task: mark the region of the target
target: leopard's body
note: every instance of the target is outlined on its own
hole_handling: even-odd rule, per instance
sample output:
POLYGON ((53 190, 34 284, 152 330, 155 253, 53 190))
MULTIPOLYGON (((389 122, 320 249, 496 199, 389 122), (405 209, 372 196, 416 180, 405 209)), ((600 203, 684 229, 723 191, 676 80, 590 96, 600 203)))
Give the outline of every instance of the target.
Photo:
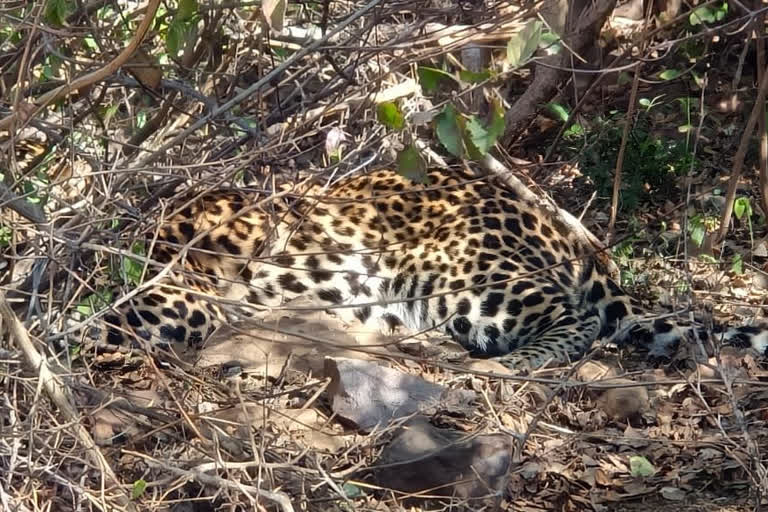
MULTIPOLYGON (((591 252, 564 225, 495 179, 472 176, 460 171, 431 171, 429 185, 417 185, 388 170, 348 178, 332 187, 312 186, 299 197, 289 194, 276 198, 239 191, 213 192, 181 204, 160 226, 150 257, 164 264, 177 257, 177 282, 168 279, 106 314, 105 342, 122 345, 164 344, 170 342, 201 343, 225 320, 224 310, 234 305, 279 306, 295 296, 309 296, 322 308, 331 308, 385 328, 401 324, 414 331, 435 328, 452 336, 473 354, 497 357, 510 368, 537 367, 549 361, 562 363, 579 358, 596 340, 633 321, 643 310, 611 280, 591 252)), ((629 331, 630 336, 650 343, 651 354, 667 356, 680 338, 680 332, 671 322, 660 320, 629 331)), ((728 336, 764 352, 766 335, 754 328, 738 328, 728 336)))

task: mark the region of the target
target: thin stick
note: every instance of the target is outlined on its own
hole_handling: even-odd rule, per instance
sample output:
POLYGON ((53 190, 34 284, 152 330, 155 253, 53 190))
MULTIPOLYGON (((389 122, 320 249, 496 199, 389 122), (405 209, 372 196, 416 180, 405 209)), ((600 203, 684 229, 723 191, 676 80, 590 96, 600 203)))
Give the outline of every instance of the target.
POLYGON ((768 91, 768 69, 764 69, 763 74, 751 113, 746 126, 743 131, 740 143, 733 161, 727 192, 725 198, 725 205, 720 222, 720 228, 713 243, 719 244, 723 241, 727 233, 733 211, 734 202, 738 183, 743 168, 743 164, 750 141, 759 117, 764 115, 765 106, 764 105, 766 94, 768 91))
MULTIPOLYGON (((759 145, 759 177, 761 206, 764 214, 768 216, 768 137, 766 133, 766 124, 764 115, 758 116, 758 131, 760 140, 759 145)), ((765 52, 765 43, 757 27, 764 27, 765 15, 762 15, 757 18, 757 23, 755 24, 754 39, 756 47, 756 56, 758 72, 758 82, 762 83, 764 77, 766 65, 765 52)))
POLYGON ((615 224, 618 212, 618 206, 623 165, 627 143, 629 136, 630 127, 633 123, 637 95, 640 79, 640 73, 643 67, 642 62, 640 62, 635 71, 625 122, 623 129, 622 138, 616 163, 610 210, 610 217, 607 232, 607 236, 609 241, 613 239, 615 224))

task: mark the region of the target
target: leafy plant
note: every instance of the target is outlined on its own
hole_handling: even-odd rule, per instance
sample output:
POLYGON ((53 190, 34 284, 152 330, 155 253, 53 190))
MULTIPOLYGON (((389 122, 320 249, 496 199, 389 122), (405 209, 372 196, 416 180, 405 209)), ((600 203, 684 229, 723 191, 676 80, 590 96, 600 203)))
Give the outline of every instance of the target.
POLYGON ((647 98, 640 98, 638 101, 639 105, 644 108, 646 112, 650 112, 653 108, 661 104, 664 95, 658 95, 651 99, 647 98))
POLYGON ((415 145, 410 145, 397 155, 397 169, 399 174, 415 182, 424 184, 428 183, 426 171, 426 165, 422 157, 415 145))
POLYGON ((644 456, 632 456, 629 458, 630 466, 630 474, 634 477, 652 477, 656 472, 655 468, 644 456))
POLYGON ((179 0, 178 8, 172 20, 168 26, 165 39, 168 52, 171 56, 176 56, 183 48, 187 41, 191 39, 197 27, 198 13, 198 4, 197 0, 179 0))
MULTIPOLYGON (((565 106, 552 102, 547 104, 548 110, 559 120, 564 123, 568 122, 570 118, 570 114, 565 106)), ((563 134, 566 139, 570 139, 584 135, 584 129, 579 123, 573 123, 563 134)))
POLYGON ((459 156, 463 155, 463 145, 460 125, 458 119, 459 114, 453 105, 449 103, 434 119, 434 124, 435 132, 439 141, 451 154, 459 156))
POLYGON ((45 193, 48 189, 50 179, 41 168, 32 178, 24 180, 21 184, 24 196, 27 202, 28 202, 42 206, 46 204, 48 200, 48 195, 45 193))
POLYGON ((10 227, 2 224, 0 224, 0 247, 8 247, 11 243, 13 231, 10 227))
POLYGON ((87 317, 92 315, 110 304, 111 304, 113 296, 111 291, 107 290, 103 290, 89 295, 84 298, 77 304, 76 309, 78 312, 87 317))
POLYGON ((613 253, 613 257, 620 270, 620 284, 623 286, 630 287, 634 285, 635 281, 635 274, 630 265, 632 257, 634 253, 634 239, 627 239, 615 245, 612 251, 613 253))
POLYGON ((74 11, 74 3, 67 0, 46 0, 45 9, 43 14, 44 20, 53 25, 61 26, 65 25, 67 17, 74 11))
MULTIPOLYGON (((142 262, 137 259, 132 258, 128 256, 122 256, 120 259, 120 264, 119 275, 123 282, 130 284, 137 287, 141 282, 144 266, 142 262)), ((137 241, 132 244, 130 250, 131 253, 139 256, 146 256, 146 250, 144 242, 137 241)))
POLYGON ((504 112, 499 102, 494 102, 488 122, 486 123, 480 120, 477 116, 472 115, 466 117, 466 129, 463 134, 466 146, 470 155, 474 158, 480 158, 488 153, 504 130, 505 126, 504 119, 504 112))
POLYGON ((706 235, 709 233, 713 233, 719 226, 719 218, 711 215, 697 214, 688 219, 690 239, 698 248, 702 245, 706 235))
POLYGON ((489 118, 486 122, 474 115, 464 115, 458 112, 452 104, 448 104, 434 120, 435 132, 440 143, 453 155, 460 158, 465 157, 475 160, 482 158, 494 145, 504 130, 504 112, 499 102, 494 102, 489 118))
POLYGON ((145 491, 147 486, 147 482, 142 479, 137 479, 133 484, 131 494, 132 499, 135 500, 139 498, 143 495, 145 491))
POLYGON ((744 273, 743 266, 743 258, 741 254, 737 253, 732 257, 731 264, 731 272, 740 275, 744 273))
POLYGON ((397 106, 394 102, 385 102, 377 105, 377 120, 389 129, 398 131, 403 129, 405 125, 405 120, 403 115, 397 106))
MULTIPOLYGON (((504 131, 504 112, 499 101, 495 101, 487 120, 482 119, 478 116, 461 114, 452 103, 448 103, 433 119, 433 127, 438 140, 448 152, 457 157, 477 160, 487 154, 504 131)), ((426 165, 416 146, 410 144, 399 153, 397 159, 398 173, 416 182, 427 183, 426 165)), ((406 130, 410 138, 410 130, 405 117, 396 104, 392 102, 385 102, 377 106, 377 117, 380 123, 394 131, 406 130)), ((430 80, 442 74, 430 75, 430 80)))
MULTIPOLYGON (((688 149, 687 140, 659 137, 652 134, 646 116, 647 111, 640 115, 629 135, 625 152, 622 174, 622 187, 619 207, 623 211, 632 211, 643 201, 648 200, 652 196, 657 199, 666 197, 675 189, 668 184, 691 169, 697 163, 688 149)), ((600 197, 607 198, 611 195, 615 167, 622 138, 622 128, 623 116, 613 115, 597 119, 586 135, 586 147, 582 144, 570 146, 570 150, 580 163, 582 172, 594 182, 600 197)), ((650 101, 648 107, 655 106, 650 101)))
POLYGON ((689 16, 689 22, 691 26, 696 26, 704 23, 708 24, 712 24, 725 18, 728 12, 728 2, 724 2, 718 6, 719 5, 702 5, 692 10, 689 16))
POLYGON ((443 70, 432 67, 424 66, 420 66, 417 70, 420 85, 425 94, 431 94, 437 91, 441 83, 457 84, 457 81, 453 74, 443 70))
POLYGON ((679 77, 683 73, 679 70, 675 69, 667 69, 659 73, 659 78, 666 81, 672 80, 679 77))
POLYGON ((459 73, 460 80, 468 83, 473 84, 481 83, 491 78, 493 74, 491 70, 487 70, 479 72, 474 72, 466 70, 461 70, 459 73))

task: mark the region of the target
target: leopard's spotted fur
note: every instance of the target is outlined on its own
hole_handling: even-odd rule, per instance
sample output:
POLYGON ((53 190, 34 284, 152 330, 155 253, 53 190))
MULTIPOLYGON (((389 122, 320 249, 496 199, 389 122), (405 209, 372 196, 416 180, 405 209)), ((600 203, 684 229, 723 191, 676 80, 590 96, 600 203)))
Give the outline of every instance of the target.
MULTIPOLYGON (((177 279, 194 291, 181 291, 168 280, 106 314, 106 342, 117 345, 173 342, 202 343, 224 319, 222 303, 209 300, 211 296, 229 304, 277 306, 298 295, 308 295, 320 306, 351 314, 364 322, 379 322, 384 328, 401 324, 416 331, 435 327, 449 334, 473 354, 498 357, 509 367, 537 367, 548 361, 561 363, 579 358, 599 338, 611 334, 644 311, 613 282, 591 254, 566 227, 494 178, 478 178, 459 171, 430 171, 428 185, 417 185, 385 169, 365 175, 355 176, 327 189, 313 186, 300 197, 288 195, 277 199, 236 191, 210 193, 182 205, 161 226, 151 257, 166 264, 185 246, 189 248, 179 261, 177 279)), ((661 320, 628 331, 631 338, 651 341, 651 354, 667 356, 680 338, 680 331, 669 321, 661 320)), ((731 330, 729 337, 764 351, 766 335, 755 327, 731 330)))

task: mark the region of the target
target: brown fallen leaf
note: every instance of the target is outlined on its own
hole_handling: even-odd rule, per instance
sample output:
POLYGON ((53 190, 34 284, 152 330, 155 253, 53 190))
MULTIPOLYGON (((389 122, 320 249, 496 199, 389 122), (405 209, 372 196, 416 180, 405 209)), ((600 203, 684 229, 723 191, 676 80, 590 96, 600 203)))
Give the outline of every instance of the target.
POLYGON ((142 50, 138 50, 124 66, 124 69, 133 75, 143 86, 153 90, 158 89, 161 83, 163 75, 162 69, 158 66, 152 56, 142 50))
MULTIPOLYGON (((598 400, 597 404, 608 416, 616 421, 624 421, 639 417, 644 413, 650 410, 650 405, 648 392, 646 386, 633 386, 635 387, 613 388, 605 391, 598 400)), ((634 382, 628 379, 617 379, 613 382, 628 384, 634 382)))

